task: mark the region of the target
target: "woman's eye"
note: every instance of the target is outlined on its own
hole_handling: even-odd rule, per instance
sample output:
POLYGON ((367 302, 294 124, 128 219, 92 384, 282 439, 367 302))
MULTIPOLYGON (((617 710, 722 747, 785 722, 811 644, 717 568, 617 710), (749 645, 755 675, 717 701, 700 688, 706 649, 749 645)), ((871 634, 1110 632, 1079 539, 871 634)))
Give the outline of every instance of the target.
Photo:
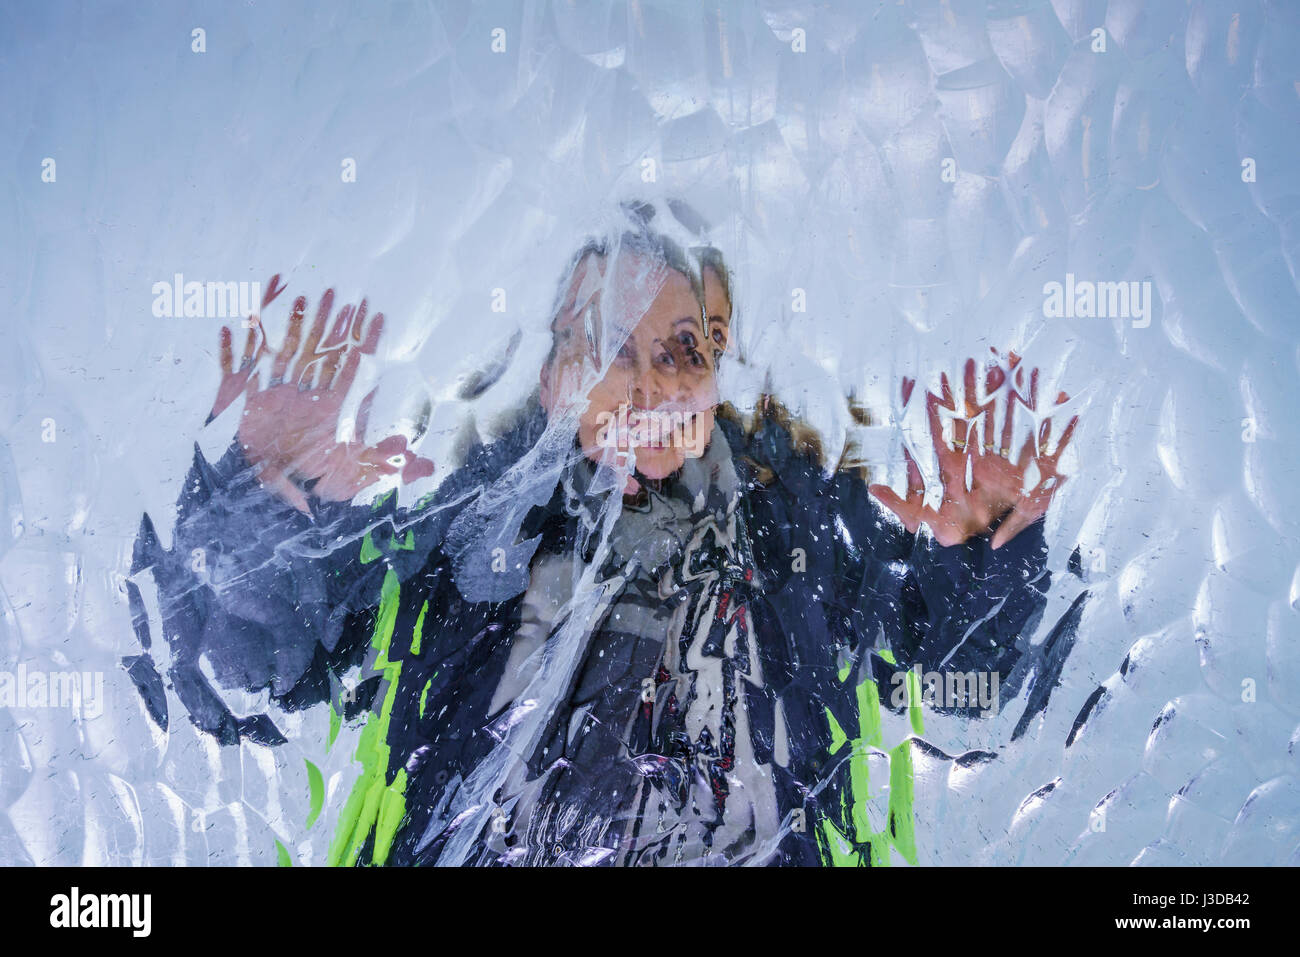
POLYGON ((706 367, 708 362, 698 350, 698 341, 692 332, 682 332, 675 337, 675 341, 682 349, 685 354, 686 361, 692 366, 697 368, 706 367))

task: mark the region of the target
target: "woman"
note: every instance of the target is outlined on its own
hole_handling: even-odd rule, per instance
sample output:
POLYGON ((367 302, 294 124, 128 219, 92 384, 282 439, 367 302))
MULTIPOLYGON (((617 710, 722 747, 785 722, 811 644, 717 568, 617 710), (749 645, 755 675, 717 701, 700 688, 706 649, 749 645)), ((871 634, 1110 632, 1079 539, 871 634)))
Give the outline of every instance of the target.
MULTIPOLYGON (((375 351, 384 317, 344 306, 326 335, 333 303, 327 292, 304 339, 305 300, 296 300, 284 346, 272 355, 255 327, 236 369, 228 329, 221 337, 224 377, 214 415, 243 393, 247 400, 236 443, 215 467, 196 452, 170 552, 160 548, 146 515, 132 572, 153 569, 172 652, 171 682, 196 724, 224 740, 283 741, 268 717, 236 718, 198 670, 203 655, 225 688, 266 689, 286 709, 336 698, 343 673, 364 661, 373 676, 338 704, 348 715, 371 711, 357 754, 364 770, 340 819, 330 858, 334 863, 635 864, 817 863, 841 857, 846 843, 869 864, 891 841, 865 832, 853 808, 853 761, 842 731, 864 721, 862 688, 910 666, 1008 675, 1041 608, 1048 580, 1041 519, 1061 481, 1055 468, 1074 421, 1049 455, 1050 421, 1014 450, 1013 406, 1036 407, 1036 373, 1025 391, 995 367, 977 391, 975 362, 967 362, 962 413, 949 385, 925 399, 945 493, 938 509, 924 505, 920 473, 909 454, 908 494, 870 488, 899 521, 887 517, 856 473, 826 468, 816 441, 768 398, 747 422, 718 400, 717 373, 732 331, 729 275, 717 250, 693 244, 667 214, 636 206, 623 225, 577 252, 561 286, 536 399, 499 441, 476 445, 432 495, 407 511, 390 494, 368 509, 348 502, 385 474, 412 480, 432 471, 398 436, 366 445, 364 400, 353 442, 335 442, 337 419, 362 354, 375 351), (1007 392, 1000 446, 994 439, 997 390, 1007 392), (943 408, 956 414, 952 441, 944 440, 943 408), (1022 487, 1031 461, 1042 479, 1026 493, 1022 487), (253 374, 270 357, 267 386, 253 374)), ((161 683, 147 653, 130 664, 153 712, 166 720, 161 683)), ((1009 371, 1024 385, 1024 371, 1013 355, 1009 371)))

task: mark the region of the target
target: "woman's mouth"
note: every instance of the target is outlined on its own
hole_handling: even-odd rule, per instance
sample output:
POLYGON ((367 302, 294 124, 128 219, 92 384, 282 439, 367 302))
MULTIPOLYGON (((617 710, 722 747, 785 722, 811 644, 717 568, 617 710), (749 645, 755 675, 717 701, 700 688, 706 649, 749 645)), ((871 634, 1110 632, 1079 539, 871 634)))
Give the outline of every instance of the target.
POLYGON ((601 444, 612 445, 621 450, 628 451, 635 449, 660 450, 685 447, 693 444, 689 441, 698 431, 698 418, 694 412, 651 410, 632 410, 624 413, 621 409, 619 414, 606 430, 601 444))

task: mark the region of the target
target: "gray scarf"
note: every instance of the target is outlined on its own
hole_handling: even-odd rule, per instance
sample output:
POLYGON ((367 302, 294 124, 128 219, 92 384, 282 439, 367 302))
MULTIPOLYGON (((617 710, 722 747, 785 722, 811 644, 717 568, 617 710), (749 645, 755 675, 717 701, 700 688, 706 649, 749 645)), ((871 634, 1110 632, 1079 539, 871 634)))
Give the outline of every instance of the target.
MULTIPOLYGON (((608 535, 609 551, 599 579, 604 597, 597 603, 574 593, 574 555, 538 555, 530 568, 520 627, 492 706, 503 743, 511 723, 535 716, 549 722, 530 761, 516 761, 497 796, 500 809, 485 834, 480 863, 561 864, 711 864, 755 862, 771 850, 779 824, 771 769, 754 762, 745 685, 764 684, 744 600, 754 576, 740 503, 739 483, 726 438, 716 426, 707 450, 662 484, 648 486, 643 501, 625 505, 608 535), (557 666, 550 656, 558 634, 578 608, 583 610, 584 650, 561 702, 549 706, 527 695, 539 686, 538 671, 557 666)), ((585 461, 563 478, 567 514, 595 535, 600 507, 585 492, 591 469, 585 461)))

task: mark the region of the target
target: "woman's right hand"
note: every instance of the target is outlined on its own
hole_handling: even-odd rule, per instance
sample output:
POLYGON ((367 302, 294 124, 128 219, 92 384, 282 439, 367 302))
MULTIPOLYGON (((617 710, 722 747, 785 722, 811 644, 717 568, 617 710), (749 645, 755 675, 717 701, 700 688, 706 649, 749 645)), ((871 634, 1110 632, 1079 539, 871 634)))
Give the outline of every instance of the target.
MULTIPOLYGON (((310 492, 325 501, 345 501, 383 477, 399 473, 405 483, 433 474, 434 463, 409 451, 404 435, 392 435, 371 446, 364 441, 374 390, 361 401, 352 438, 338 442, 339 413, 356 376, 362 355, 375 353, 384 326, 382 312, 367 320, 367 302, 340 308, 327 337, 325 329, 333 303, 333 290, 326 290, 305 340, 301 333, 308 300, 301 296, 295 300, 284 342, 277 352, 269 347, 258 316, 251 317, 240 366, 234 367, 231 329, 224 326, 219 336, 222 380, 209 422, 227 408, 242 392, 246 403, 236 437, 248 461, 257 469, 261 483, 301 511, 310 514, 305 483, 316 482, 310 492), (256 373, 265 356, 272 356, 269 378, 263 387, 256 373)), ((262 303, 263 308, 284 289, 274 275, 262 303)))

